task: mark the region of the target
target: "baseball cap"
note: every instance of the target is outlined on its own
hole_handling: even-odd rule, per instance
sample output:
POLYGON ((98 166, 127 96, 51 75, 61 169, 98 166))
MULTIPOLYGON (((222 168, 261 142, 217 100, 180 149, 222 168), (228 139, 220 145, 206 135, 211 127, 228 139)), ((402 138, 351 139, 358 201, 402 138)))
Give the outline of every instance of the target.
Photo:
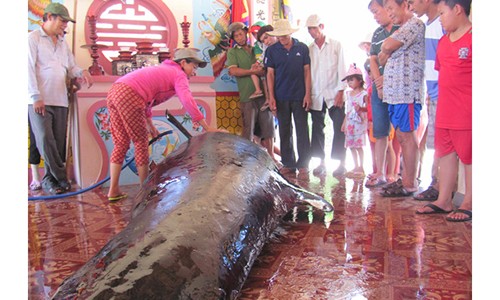
POLYGON ((256 33, 260 30, 259 29, 266 25, 265 23, 261 21, 257 21, 257 22, 253 24, 250 28, 250 32, 252 33, 256 33))
POLYGON ((69 15, 68 9, 66 7, 59 3, 57 3, 53 2, 46 6, 44 13, 45 14, 49 13, 60 16, 63 20, 68 21, 72 21, 70 22, 76 23, 76 21, 72 18, 69 15))

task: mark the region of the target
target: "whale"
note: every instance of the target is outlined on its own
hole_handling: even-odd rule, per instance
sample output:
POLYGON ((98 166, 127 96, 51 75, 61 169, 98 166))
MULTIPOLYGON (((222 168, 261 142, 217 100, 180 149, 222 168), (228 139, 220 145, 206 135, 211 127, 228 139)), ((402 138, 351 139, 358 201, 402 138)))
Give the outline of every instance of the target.
POLYGON ((151 171, 134 200, 129 223, 124 229, 113 237, 85 264, 61 283, 51 299, 236 299, 257 257, 285 215, 300 206, 326 212, 334 211, 331 202, 290 182, 280 174, 275 163, 263 148, 252 142, 230 133, 218 132, 207 132, 192 137, 180 145, 151 171))

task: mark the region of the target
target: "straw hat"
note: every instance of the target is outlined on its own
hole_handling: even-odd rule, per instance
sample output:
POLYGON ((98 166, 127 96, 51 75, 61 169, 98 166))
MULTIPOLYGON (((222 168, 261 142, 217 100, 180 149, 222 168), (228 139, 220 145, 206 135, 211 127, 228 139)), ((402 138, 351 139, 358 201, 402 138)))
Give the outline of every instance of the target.
POLYGON ((197 62, 200 68, 204 68, 207 64, 208 63, 202 60, 198 57, 198 55, 199 49, 193 48, 176 48, 174 54, 173 61, 179 61, 183 59, 188 59, 192 61, 197 62))
POLYGON ((355 62, 354 64, 351 64, 349 69, 346 75, 342 80, 343 81, 344 81, 350 77, 356 75, 360 75, 362 77, 363 75, 362 70, 356 66, 355 62))
POLYGON ((283 36, 290 35, 296 32, 300 29, 296 28, 292 28, 288 20, 284 19, 278 19, 273 25, 274 30, 267 33, 272 36, 283 36))

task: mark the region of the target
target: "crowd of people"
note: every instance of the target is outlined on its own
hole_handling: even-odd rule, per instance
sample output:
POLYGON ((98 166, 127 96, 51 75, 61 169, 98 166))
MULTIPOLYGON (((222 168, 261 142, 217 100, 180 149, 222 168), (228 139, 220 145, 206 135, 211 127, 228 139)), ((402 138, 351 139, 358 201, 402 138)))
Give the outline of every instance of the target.
MULTIPOLYGON (((472 24, 470 20, 471 0, 369 0, 368 7, 378 25, 369 39, 359 44, 368 54, 367 62, 345 62, 342 43, 324 34, 325 24, 317 13, 306 18, 305 26, 313 41, 309 46, 291 36, 298 31, 287 19, 279 19, 271 25, 259 22, 249 27, 240 22, 230 23, 227 34, 235 45, 228 50, 226 65, 229 75, 236 77, 243 125, 241 136, 262 145, 276 162, 284 176, 308 180, 311 157, 317 157, 320 163, 311 171, 314 176, 324 176, 327 172, 325 160, 325 118, 327 112, 333 124, 333 135, 330 157, 339 162, 332 175, 367 179, 365 186, 379 189, 382 197, 412 197, 417 200, 430 202, 416 210, 417 214, 448 214, 446 220, 457 222, 472 220, 472 24), (426 147, 435 149, 430 186, 419 194, 419 178, 426 147), (456 188, 459 160, 465 165, 465 197, 459 208, 453 208, 452 199, 456 188), (373 173, 366 175, 364 168, 364 148, 368 140, 372 151, 373 173), (351 171, 346 169, 346 149, 351 151, 354 167, 351 171), (274 146, 276 124, 280 147, 274 146), (250 33, 255 41, 252 46, 250 33)), ((45 174, 41 182, 32 182, 31 189, 38 189, 42 186, 52 193, 62 193, 70 188, 64 169, 64 143, 67 114, 68 101, 64 81, 66 76, 81 77, 89 86, 93 83, 90 74, 78 67, 63 38, 67 22, 75 22, 62 4, 53 3, 46 7, 42 29, 30 33, 29 120, 36 146, 45 159, 45 174), (44 65, 56 65, 61 71, 46 73, 44 65), (61 55, 53 55, 53 48, 61 55), (63 74, 64 79, 53 74, 63 74)), ((108 195, 110 202, 127 196, 121 192, 118 185, 121 164, 132 140, 134 144, 140 182, 145 179, 148 171, 147 138, 158 134, 151 121, 151 107, 167 100, 176 94, 194 121, 206 130, 216 130, 207 125, 192 98, 188 81, 198 68, 206 65, 192 48, 175 51, 173 60, 127 74, 114 83, 107 98, 111 119, 114 148, 110 162, 111 184, 108 195)), ((40 161, 33 149, 32 165, 40 161)))
MULTIPOLYGON (((237 43, 228 53, 227 67, 230 75, 237 77, 243 121, 243 136, 260 141, 269 140, 273 115, 277 119, 282 175, 306 179, 309 175, 309 164, 312 157, 319 158, 320 163, 312 172, 316 177, 326 174, 325 155, 325 116, 327 111, 333 123, 333 137, 330 157, 340 163, 331 175, 367 179, 365 186, 379 189, 382 197, 412 197, 416 200, 430 202, 415 210, 417 214, 448 214, 446 219, 453 222, 470 221, 472 217, 471 167, 472 163, 472 54, 470 10, 471 0, 370 0, 368 7, 379 27, 375 29, 369 41, 365 41, 359 45, 367 51, 368 59, 360 64, 352 61, 347 69, 341 42, 324 35, 325 25, 317 14, 310 15, 304 24, 314 41, 308 46, 291 35, 299 30, 283 18, 270 25, 254 24, 251 29, 239 22, 230 25, 229 36, 237 43), (424 154, 427 148, 435 148, 430 185, 425 191, 418 192, 424 154), (465 165, 465 196, 459 208, 453 208, 452 201, 456 188, 459 161, 465 165), (364 148, 370 138, 374 171, 366 176, 364 168, 364 148), (266 28, 265 33, 259 35, 254 48, 249 42, 249 32, 260 33, 256 27, 266 28), (345 166, 347 148, 351 153, 355 168, 348 171, 345 166), (263 40, 273 39, 266 44, 263 53, 257 51, 263 40), (257 52, 263 59, 263 64, 257 61, 257 52), (264 127, 264 132, 255 130, 264 127)), ((269 154, 276 160, 273 148, 267 147, 269 154)))

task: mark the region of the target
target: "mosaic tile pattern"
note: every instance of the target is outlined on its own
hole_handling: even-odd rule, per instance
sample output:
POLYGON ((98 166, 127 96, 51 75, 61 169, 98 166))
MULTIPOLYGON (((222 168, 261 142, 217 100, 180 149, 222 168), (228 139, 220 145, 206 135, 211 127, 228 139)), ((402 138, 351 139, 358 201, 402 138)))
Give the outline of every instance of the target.
POLYGON ((224 129, 233 134, 241 134, 242 128, 243 123, 239 106, 239 96, 238 92, 227 92, 223 93, 218 93, 216 96, 217 127, 217 128, 224 129))
MULTIPOLYGON (((365 188, 362 180, 336 179, 329 175, 320 179, 311 175, 309 180, 299 181, 293 178, 288 179, 334 202, 335 210, 333 217, 313 210, 298 209, 288 214, 256 261, 238 299, 462 299, 472 299, 472 223, 451 223, 446 221, 444 215, 424 216, 414 214, 415 208, 422 203, 408 198, 387 199, 376 195, 375 191, 365 188)), ((106 242, 127 225, 138 186, 128 186, 123 189, 131 196, 117 203, 108 203, 105 190, 96 189, 81 195, 57 200, 28 202, 29 224, 29 299, 49 299, 63 280, 82 265, 100 249, 106 242)))

